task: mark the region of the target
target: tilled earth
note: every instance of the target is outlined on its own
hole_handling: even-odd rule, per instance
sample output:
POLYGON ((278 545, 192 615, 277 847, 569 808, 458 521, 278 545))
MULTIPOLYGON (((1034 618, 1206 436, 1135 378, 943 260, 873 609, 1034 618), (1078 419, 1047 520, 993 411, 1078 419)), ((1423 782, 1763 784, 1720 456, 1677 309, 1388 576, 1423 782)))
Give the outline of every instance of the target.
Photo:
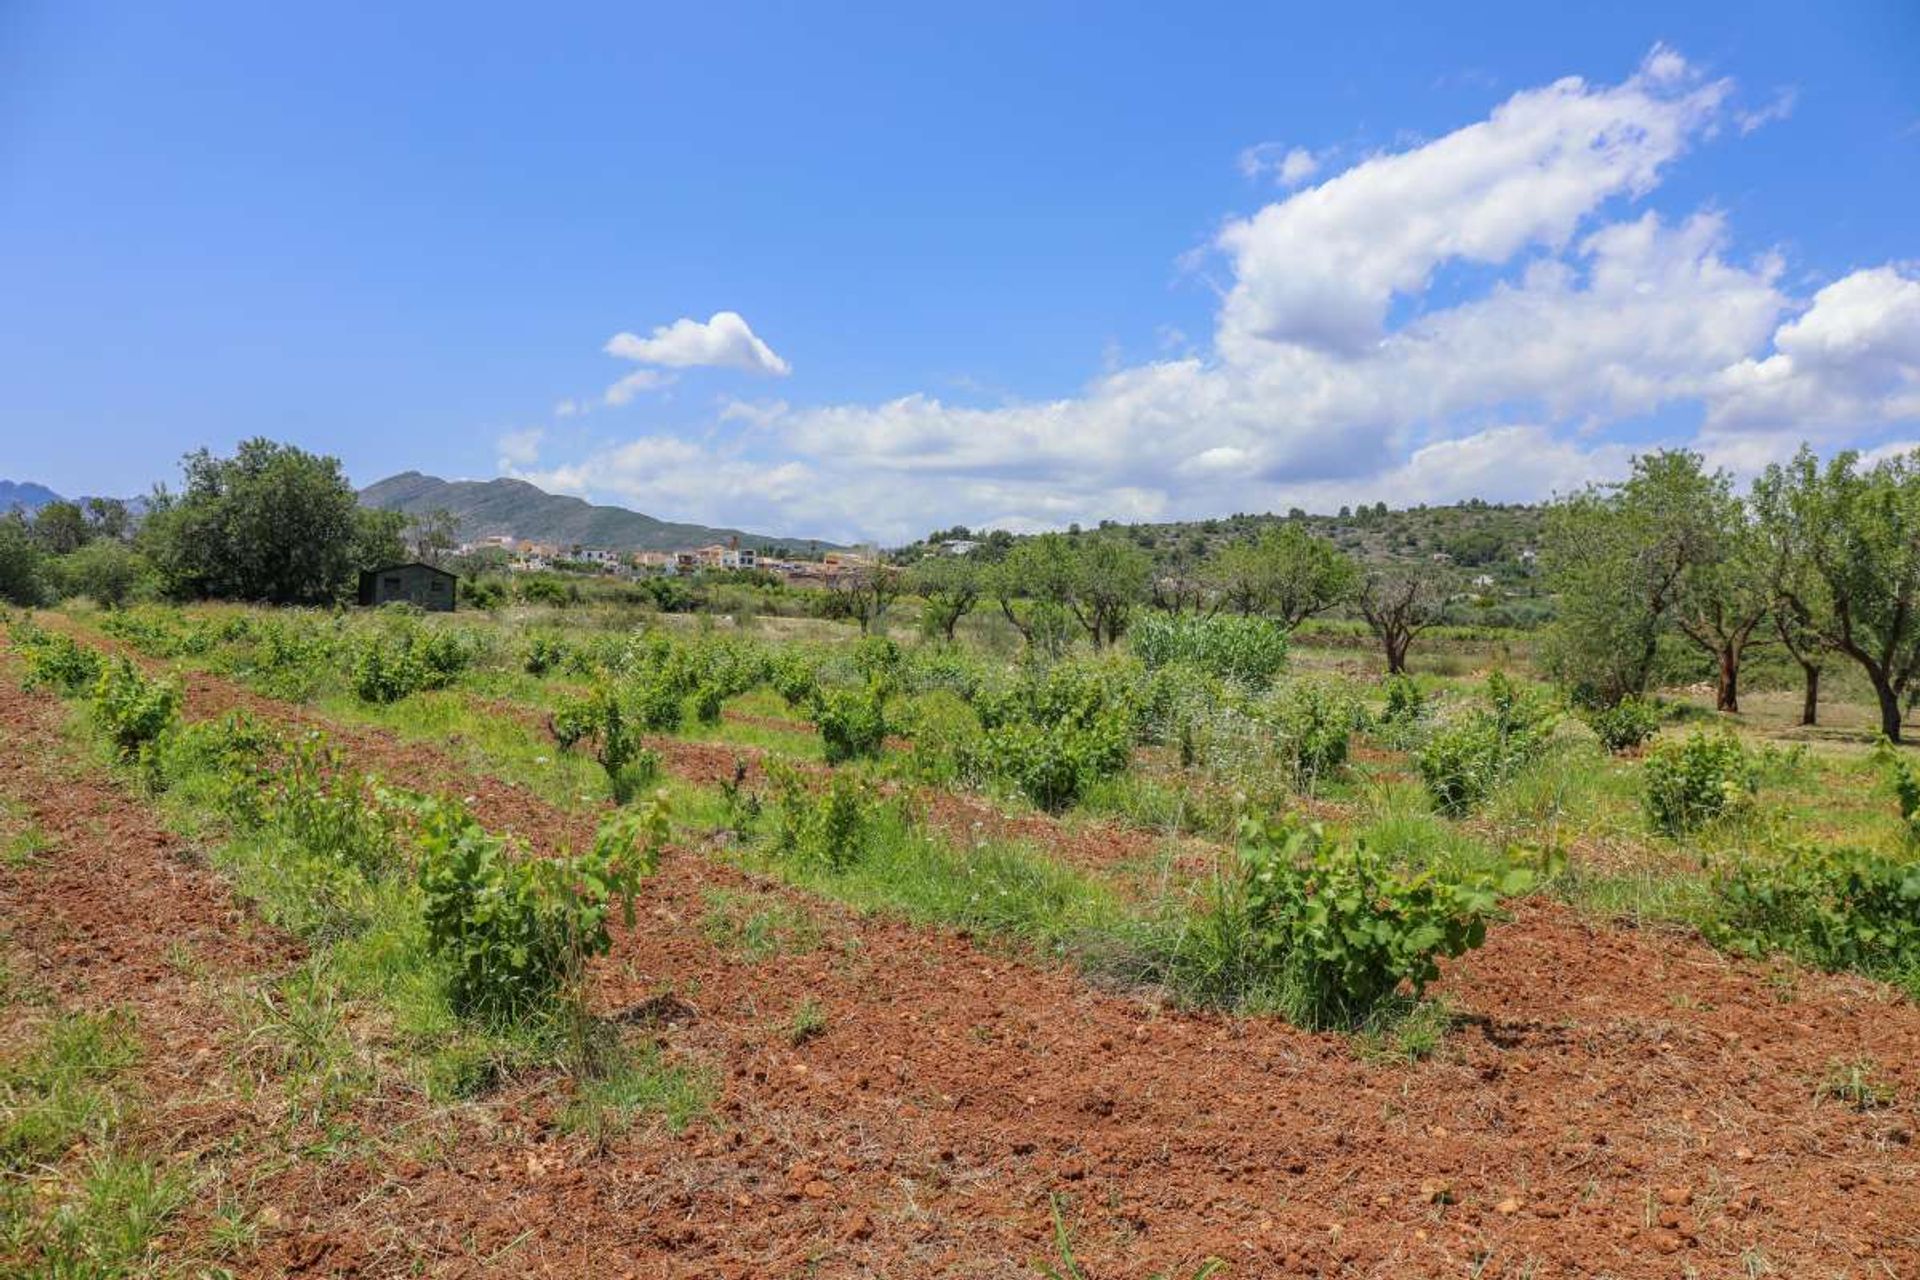
MULTIPOLYGON (((320 1177, 269 1184, 278 1223, 252 1265, 265 1274, 389 1275, 419 1259, 439 1274, 701 1276, 1031 1276, 1051 1252, 1050 1196, 1062 1195, 1082 1266, 1094 1278, 1184 1274, 1213 1254, 1236 1276, 1750 1275, 1894 1276, 1920 1275, 1920 1156, 1913 1145, 1920 1074, 1920 1011, 1868 982, 1731 961, 1682 935, 1589 925, 1564 907, 1531 902, 1449 973, 1441 991, 1460 1019, 1437 1056, 1415 1065, 1364 1062, 1345 1038, 1304 1033, 1273 1020, 1185 1014, 1138 995, 1099 992, 1068 967, 1005 954, 978 940, 858 915, 742 874, 692 849, 674 849, 646 891, 646 912, 598 969, 593 1000, 604 1014, 646 1018, 670 1056, 710 1069, 721 1084, 713 1116, 678 1135, 646 1125, 602 1148, 557 1134, 550 1091, 499 1097, 456 1116, 461 1138, 427 1161, 351 1156, 320 1177), (702 924, 714 888, 775 894, 816 917, 823 945, 750 962, 707 939, 702 924), (1897 1101, 1861 1112, 1819 1091, 1836 1063, 1873 1060, 1897 1101), (811 999, 825 1016, 824 1033, 796 1047, 787 1033, 796 1006, 811 999)), ((166 946, 179 941, 227 966, 271 962, 276 944, 256 941, 210 876, 182 873, 175 846, 132 799, 97 780, 36 781, 63 744, 53 702, 9 687, 0 696, 0 779, 56 841, 47 867, 4 880, 15 945, 98 1000, 154 1001, 166 946), (67 947, 78 914, 112 946, 67 947)), ((359 765, 406 785, 467 796, 481 820, 549 849, 587 839, 593 817, 558 811, 520 787, 472 774, 438 751, 357 726, 325 725, 359 765)), ((188 715, 206 717, 238 705, 281 721, 320 719, 204 674, 190 677, 188 715)))

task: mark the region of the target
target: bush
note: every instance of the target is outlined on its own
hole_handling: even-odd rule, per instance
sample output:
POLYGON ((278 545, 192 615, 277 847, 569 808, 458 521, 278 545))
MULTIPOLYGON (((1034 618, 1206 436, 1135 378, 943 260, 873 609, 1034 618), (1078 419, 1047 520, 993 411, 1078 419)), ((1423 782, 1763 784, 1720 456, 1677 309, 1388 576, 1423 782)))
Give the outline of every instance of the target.
POLYGON ((359 637, 350 673, 350 686, 361 700, 380 704, 391 703, 420 690, 444 688, 472 664, 476 652, 474 643, 457 632, 410 623, 359 637))
POLYGON ((621 698, 632 717, 645 731, 663 733, 676 731, 680 726, 684 716, 683 692, 668 673, 656 670, 644 673, 627 681, 621 689, 621 698))
POLYGON ((771 661, 768 674, 769 683, 791 708, 797 708, 812 702, 820 690, 814 662, 811 655, 799 649, 786 649, 778 652, 771 661))
POLYGON ((1384 683, 1385 697, 1384 721, 1395 726, 1411 726, 1424 718, 1427 711, 1426 697, 1416 682, 1406 675, 1390 676, 1384 683))
POLYGON ((1129 632, 1130 649, 1151 671, 1172 664, 1188 664, 1222 679, 1232 680, 1252 689, 1264 689, 1284 667, 1288 649, 1287 631, 1268 618, 1236 615, 1193 616, 1152 613, 1137 620, 1129 632))
POLYGON ((1744 811, 1759 785, 1755 765, 1741 743, 1728 732, 1708 733, 1695 731, 1683 739, 1658 743, 1647 755, 1644 768, 1645 806, 1653 827, 1669 836, 1678 836, 1710 822, 1744 811))
POLYGON ((904 762, 907 773, 924 782, 949 785, 965 780, 965 762, 977 759, 982 730, 977 715, 959 695, 946 689, 935 689, 908 700, 901 716, 900 729, 912 742, 904 762))
POLYGON ((1660 708, 1651 701, 1629 695, 1610 707, 1587 710, 1583 717, 1609 753, 1620 754, 1641 746, 1658 732, 1662 718, 1660 708))
POLYGON ((1885 768, 1910 843, 1920 844, 1920 775, 1909 761, 1901 756, 1898 749, 1883 738, 1875 749, 1875 760, 1885 768))
POLYGON ((616 803, 623 804, 658 776, 659 755, 641 745, 633 730, 634 718, 616 691, 603 684, 584 697, 564 699, 551 713, 548 727, 563 750, 570 750, 581 741, 591 742, 597 759, 608 777, 610 791, 616 803))
POLYGON ((26 668, 23 686, 29 690, 49 686, 62 696, 73 697, 91 691, 100 679, 104 660, 98 652, 62 634, 47 631, 29 622, 21 622, 12 627, 11 640, 22 655, 26 668))
POLYGON ((894 680, 899 676, 903 663, 903 653, 898 643, 883 635, 865 635, 855 644, 851 657, 853 668, 869 681, 894 680))
POLYGON ((864 859, 884 802, 871 782, 846 772, 832 772, 818 791, 811 789, 802 774, 775 761, 768 765, 773 791, 773 850, 776 855, 812 869, 830 872, 844 871, 864 859))
POLYGON ((1246 880, 1245 907, 1256 944, 1273 966, 1285 966, 1295 978, 1296 1019, 1311 1025, 1359 1023, 1407 984, 1416 999, 1438 975, 1438 957, 1456 957, 1483 944, 1488 921, 1497 918, 1499 897, 1525 891, 1533 882, 1532 873, 1516 868, 1499 882, 1490 877, 1449 877, 1432 868, 1408 873, 1360 842, 1334 842, 1318 828, 1262 824, 1248 819, 1243 825, 1240 854, 1246 880))
POLYGON ((570 656, 570 648, 562 637, 547 633, 537 633, 530 638, 523 666, 528 675, 543 676, 562 666, 570 656))
POLYGON ((884 690, 876 684, 862 689, 834 689, 816 694, 811 715, 821 733, 826 760, 832 764, 856 758, 878 756, 882 750, 887 731, 884 690))
POLYGON ((156 741, 176 721, 182 700, 181 687, 173 681, 149 679, 141 674, 128 659, 122 658, 102 670, 94 689, 93 698, 94 714, 123 759, 132 759, 140 755, 143 748, 156 741))
POLYGON ((1309 788, 1318 780, 1343 767, 1349 756, 1351 735, 1362 715, 1362 707, 1344 686, 1304 681, 1294 683, 1262 709, 1261 719, 1271 726, 1276 746, 1294 787, 1309 788))
POLYGON ((712 725, 720 722, 725 696, 724 688, 717 684, 701 684, 694 690, 693 699, 695 718, 701 724, 712 725))
POLYGON ((1434 729, 1414 759, 1435 808, 1451 816, 1462 816, 1477 807, 1503 782, 1542 753, 1551 737, 1558 714, 1544 697, 1527 694, 1498 672, 1488 681, 1488 705, 1434 729))
POLYGON ((631 926, 638 882, 654 871, 668 832, 664 801, 658 798, 639 812, 623 811, 604 821, 590 850, 572 857, 544 858, 527 855, 482 829, 461 805, 432 800, 421 805, 418 829, 423 916, 429 952, 449 965, 449 998, 460 1015, 496 1022, 513 1022, 542 1011, 565 989, 575 985, 586 960, 610 949, 610 915, 618 906, 631 926))
POLYGON ((1089 725, 1066 719, 1046 724, 1022 720, 1002 724, 986 732, 972 750, 977 753, 968 763, 975 775, 993 777, 1013 787, 1035 805, 1049 812, 1060 812, 1071 806, 1100 780, 1123 772, 1128 764, 1130 740, 1127 723, 1114 714, 1089 725))
POLYGON ((1920 863, 1859 849, 1802 846, 1776 861, 1740 859, 1717 879, 1716 910, 1706 932, 1719 944, 1752 955, 1778 949, 1822 968, 1853 970, 1902 982, 1920 995, 1920 863))

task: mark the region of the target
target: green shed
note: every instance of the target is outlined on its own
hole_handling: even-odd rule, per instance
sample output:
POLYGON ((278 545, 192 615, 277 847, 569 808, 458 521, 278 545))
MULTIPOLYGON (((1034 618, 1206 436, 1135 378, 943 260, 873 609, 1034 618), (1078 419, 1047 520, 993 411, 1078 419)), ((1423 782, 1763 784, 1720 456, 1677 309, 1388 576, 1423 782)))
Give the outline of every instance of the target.
POLYGON ((360 573, 358 599, 362 606, 375 606, 396 603, 412 604, 429 611, 451 611, 455 610, 457 575, 426 563, 413 562, 388 566, 360 573))

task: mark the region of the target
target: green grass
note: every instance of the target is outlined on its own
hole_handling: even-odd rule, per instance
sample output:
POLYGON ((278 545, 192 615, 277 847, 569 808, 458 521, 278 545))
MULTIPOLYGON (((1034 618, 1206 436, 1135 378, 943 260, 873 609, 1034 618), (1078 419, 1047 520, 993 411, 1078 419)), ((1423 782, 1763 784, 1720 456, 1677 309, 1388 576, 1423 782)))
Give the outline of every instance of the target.
POLYGON ((676 1133, 709 1109, 718 1086, 708 1073, 668 1062, 652 1044, 639 1048, 617 1045, 599 1052, 595 1070, 579 1079, 558 1123, 564 1131, 581 1134, 600 1147, 629 1132, 642 1116, 659 1116, 676 1133))
POLYGON ((717 889, 706 890, 701 932, 715 945, 749 963, 757 963, 777 955, 809 953, 824 944, 821 928, 810 912, 771 893, 717 889))
POLYGON ((150 1273, 157 1241, 193 1193, 186 1173, 126 1147, 124 1131, 136 1110, 132 1072, 141 1058, 134 1022, 126 1013, 87 1014, 59 1013, 0 1062, 0 1254, 24 1276, 105 1278, 150 1273))
POLYGON ((0 1061, 0 1169, 14 1174, 53 1162, 77 1143, 102 1141, 123 1118, 128 1105, 118 1082, 141 1058, 132 1016, 116 1012, 97 1015, 74 1013, 55 1017, 23 1050, 0 1061))

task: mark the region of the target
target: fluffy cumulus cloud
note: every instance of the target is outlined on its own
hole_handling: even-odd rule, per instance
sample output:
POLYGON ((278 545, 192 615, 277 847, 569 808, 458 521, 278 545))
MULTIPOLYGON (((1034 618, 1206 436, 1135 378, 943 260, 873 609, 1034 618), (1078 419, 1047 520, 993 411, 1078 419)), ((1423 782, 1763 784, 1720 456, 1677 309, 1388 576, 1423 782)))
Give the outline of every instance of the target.
MULTIPOLYGON (((1802 440, 1878 442, 1920 427, 1920 269, 1899 263, 1861 269, 1802 297, 1789 290, 1778 255, 1738 253, 1720 212, 1652 207, 1662 176, 1713 135, 1732 146, 1752 120, 1730 82, 1700 76, 1678 52, 1659 46, 1619 84, 1570 78, 1514 94, 1481 120, 1416 146, 1363 159, 1309 187, 1324 161, 1299 148, 1253 148, 1242 166, 1299 189, 1221 227, 1212 248, 1229 270, 1209 348, 1107 370, 1075 393, 1050 400, 977 406, 917 393, 874 404, 723 400, 698 442, 655 434, 528 476, 629 501, 665 516, 749 522, 817 536, 903 538, 952 521, 1017 528, 1351 503, 1535 498, 1621 473, 1631 451, 1618 437, 1648 438, 1648 423, 1699 422, 1698 432, 1661 441, 1696 444, 1734 467, 1754 467, 1802 440)), ((701 364, 778 375, 788 367, 731 312, 703 324, 686 320, 606 345, 650 375, 701 364)))
POLYGON ((604 345, 607 354, 644 364, 671 368, 718 367, 782 377, 792 372, 790 366, 753 332, 743 317, 734 311, 719 311, 704 323, 686 317, 654 329, 646 339, 627 332, 618 333, 604 345))

